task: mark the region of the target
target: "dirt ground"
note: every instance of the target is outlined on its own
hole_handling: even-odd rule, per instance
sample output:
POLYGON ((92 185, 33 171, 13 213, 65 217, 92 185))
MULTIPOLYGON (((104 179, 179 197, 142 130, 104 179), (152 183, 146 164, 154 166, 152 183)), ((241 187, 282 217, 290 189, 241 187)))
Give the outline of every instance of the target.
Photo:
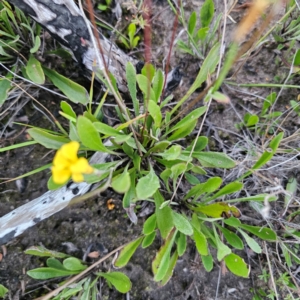
MULTIPOLYGON (((45 259, 23 254, 25 249, 35 245, 42 245, 49 249, 68 253, 81 259, 89 247, 99 251, 102 255, 139 236, 145 217, 140 217, 137 225, 132 225, 123 209, 120 196, 109 190, 98 197, 87 201, 83 204, 66 209, 41 222, 2 248, 2 253, 8 251, 0 263, 0 283, 9 288, 11 299, 33 299, 49 288, 53 288, 58 281, 34 281, 26 275, 26 271, 45 265, 45 259), (106 202, 112 198, 116 207, 112 210, 108 210, 106 202)), ((217 264, 211 272, 207 273, 201 263, 195 247, 190 243, 188 250, 178 262, 172 278, 166 286, 161 287, 152 280, 151 262, 162 242, 157 238, 153 245, 145 250, 139 248, 130 262, 123 270, 132 281, 132 288, 128 298, 103 284, 101 299, 159 300, 164 299, 184 300, 237 299, 250 300, 253 296, 251 291, 261 287, 267 288, 267 284, 258 278, 266 261, 265 255, 251 256, 246 250, 239 253, 251 267, 250 279, 239 278, 228 272, 222 272, 222 267, 217 264)), ((260 98, 269 94, 272 89, 246 88, 237 88, 223 84, 222 89, 231 99, 231 105, 213 104, 204 129, 204 133, 210 135, 214 142, 209 146, 214 150, 223 150, 217 139, 222 139, 224 148, 228 149, 241 140, 234 124, 239 122, 245 111, 258 112, 262 104, 260 98)), ((0 154, 0 178, 11 178, 30 171, 52 161, 53 153, 36 145, 0 154)), ((282 76, 288 72, 286 66, 273 64, 276 54, 271 47, 264 47, 243 66, 234 80, 239 83, 264 82, 272 82, 275 76, 282 76)), ((29 177, 24 183, 26 187, 22 193, 17 189, 15 182, 0 184, 0 217, 17 207, 39 196, 47 191, 48 170, 29 177)), ((154 5, 152 57, 156 66, 160 67, 169 50, 174 16, 166 1, 156 1, 154 5)), ((198 60, 174 48, 171 59, 171 67, 181 66, 183 74, 183 83, 174 93, 174 102, 188 89, 200 66, 198 60)), ((34 108, 32 102, 25 97, 22 101, 29 100, 16 117, 27 116, 29 124, 46 128, 54 128, 46 117, 34 108)), ((57 116, 59 100, 49 93, 38 91, 37 98, 52 112, 57 116)), ((13 127, 17 131, 8 138, 1 137, 1 147, 27 140, 26 132, 20 127, 13 127)), ((203 1, 185 1, 184 7, 187 15, 196 8, 200 7, 203 1)), ((239 207, 243 213, 262 219, 248 206, 239 207)), ((285 109, 285 99, 287 95, 283 92, 276 110, 285 109)), ((228 19, 228 43, 233 28, 237 26, 228 19)), ((216 1, 216 14, 223 11, 223 1, 216 1)), ((244 11, 232 12, 233 19, 239 20, 244 11)), ((109 262, 105 262, 100 266, 103 271, 110 269, 109 262)), ((293 131, 297 124, 291 121, 288 127, 293 131)), ((265 186, 255 187, 261 193, 265 186)), ((76 78, 76 68, 71 73, 76 78)), ((137 51, 134 55, 141 56, 137 51)), ((290 94, 288 99, 292 99, 290 94)))

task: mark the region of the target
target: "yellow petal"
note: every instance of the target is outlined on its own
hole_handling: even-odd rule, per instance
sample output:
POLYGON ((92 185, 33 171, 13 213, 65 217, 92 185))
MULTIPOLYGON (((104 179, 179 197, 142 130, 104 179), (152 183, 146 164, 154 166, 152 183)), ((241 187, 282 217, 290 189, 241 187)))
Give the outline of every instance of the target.
POLYGON ((71 162, 65 158, 62 154, 61 150, 58 150, 55 155, 53 160, 53 164, 55 167, 59 167, 61 169, 68 168, 70 166, 71 162))
POLYGON ((89 174, 93 173, 93 169, 89 164, 86 158, 82 157, 80 157, 74 165, 73 163, 70 167, 70 170, 72 174, 75 173, 80 173, 89 174))
POLYGON ((57 184, 63 184, 67 182, 71 176, 71 171, 68 169, 64 169, 62 170, 58 168, 54 167, 53 166, 52 171, 53 181, 57 184))
POLYGON ((83 177, 82 173, 72 173, 72 179, 73 181, 79 183, 77 182, 81 182, 84 181, 84 177, 83 177))
POLYGON ((78 157, 77 158, 77 153, 79 149, 80 144, 76 141, 72 141, 68 143, 63 145, 59 151, 61 151, 61 155, 67 160, 73 162, 73 163, 77 161, 78 157))

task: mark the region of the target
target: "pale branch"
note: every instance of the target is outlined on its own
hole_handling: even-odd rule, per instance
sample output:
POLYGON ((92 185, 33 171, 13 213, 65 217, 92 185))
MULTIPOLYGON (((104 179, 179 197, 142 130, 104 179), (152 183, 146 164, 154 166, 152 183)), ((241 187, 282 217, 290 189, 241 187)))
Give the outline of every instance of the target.
MULTIPOLYGON (((94 48, 91 39, 86 22, 83 17, 83 13, 72 0, 9 0, 7 1, 16 6, 42 26, 45 29, 58 41, 64 46, 71 50, 78 63, 83 65, 88 71, 100 70, 104 70, 104 66, 103 61, 95 67, 96 55, 99 50, 94 48)), ((125 67, 128 62, 132 62, 135 66, 138 61, 129 56, 101 34, 99 33, 100 40, 106 64, 109 70, 115 77, 117 81, 119 90, 123 92, 127 92, 126 76, 125 71, 125 67)))

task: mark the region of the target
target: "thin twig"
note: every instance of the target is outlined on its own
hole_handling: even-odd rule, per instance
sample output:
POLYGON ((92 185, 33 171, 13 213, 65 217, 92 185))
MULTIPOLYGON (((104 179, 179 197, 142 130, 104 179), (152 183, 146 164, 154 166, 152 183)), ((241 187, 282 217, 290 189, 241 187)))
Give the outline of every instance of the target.
POLYGON ((268 251, 267 246, 265 241, 263 241, 265 252, 265 256, 266 254, 269 270, 270 276, 273 287, 275 293, 276 299, 280 299, 278 297, 277 289, 276 288, 276 284, 274 279, 273 272, 271 265, 268 251))

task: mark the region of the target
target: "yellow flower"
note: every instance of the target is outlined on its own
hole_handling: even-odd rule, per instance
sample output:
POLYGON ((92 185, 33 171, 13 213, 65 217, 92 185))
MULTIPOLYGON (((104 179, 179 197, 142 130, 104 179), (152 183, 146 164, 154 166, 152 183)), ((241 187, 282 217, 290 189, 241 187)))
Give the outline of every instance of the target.
POLYGON ((71 176, 74 182, 82 182, 84 179, 83 174, 90 174, 94 172, 93 168, 89 164, 86 158, 82 157, 78 158, 77 153, 79 149, 79 143, 75 141, 72 141, 67 144, 65 144, 57 151, 53 160, 53 164, 52 171, 53 181, 57 184, 62 184, 66 183, 71 176))

